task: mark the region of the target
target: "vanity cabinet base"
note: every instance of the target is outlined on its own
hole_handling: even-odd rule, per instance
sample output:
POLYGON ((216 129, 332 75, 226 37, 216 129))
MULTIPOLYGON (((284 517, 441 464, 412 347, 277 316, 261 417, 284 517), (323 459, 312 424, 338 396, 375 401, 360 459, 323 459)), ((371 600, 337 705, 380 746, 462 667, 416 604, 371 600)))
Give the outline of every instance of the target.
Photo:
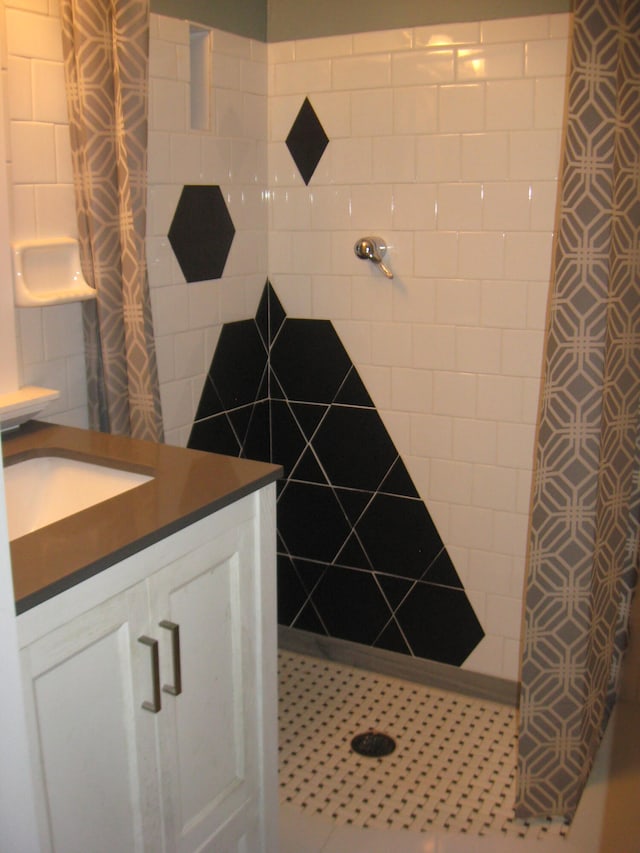
POLYGON ((268 486, 81 584, 91 607, 83 610, 81 589, 57 597, 60 617, 56 620, 54 598, 17 619, 24 621, 22 655, 28 722, 38 794, 40 832, 44 850, 79 853, 227 851, 231 853, 275 853, 277 846, 276 614, 275 609, 275 486, 268 486), (46 629, 36 628, 40 608, 46 629))

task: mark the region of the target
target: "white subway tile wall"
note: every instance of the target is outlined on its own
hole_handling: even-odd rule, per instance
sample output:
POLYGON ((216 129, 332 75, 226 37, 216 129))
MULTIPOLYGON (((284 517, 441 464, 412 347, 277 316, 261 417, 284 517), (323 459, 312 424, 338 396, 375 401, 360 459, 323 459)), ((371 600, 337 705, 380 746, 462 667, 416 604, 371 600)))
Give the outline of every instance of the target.
MULTIPOLYGON (((9 173, 11 224, 11 240, 19 240, 74 235, 77 231, 62 58, 62 47, 58 4, 52 0, 5 0, 6 20, 9 173)), ((16 309, 17 341, 21 383, 54 388, 60 391, 60 398, 50 405, 43 416, 49 420, 74 426, 86 427, 88 422, 83 336, 80 304, 70 304, 43 308, 16 309)))
MULTIPOLYGON (((570 15, 550 15, 358 34, 267 45, 213 30, 209 131, 189 128, 189 23, 153 14, 151 18, 148 257, 162 399, 168 442, 185 445, 222 323, 252 317, 268 274, 288 316, 330 319, 362 377, 436 524, 487 635, 463 666, 487 674, 516 678, 529 492, 560 155, 570 15), (222 279, 187 285, 166 237, 183 183, 219 184, 237 230, 222 279), (330 141, 307 188, 284 142, 307 95, 330 141), (353 254, 353 243, 367 232, 386 238, 392 282, 353 254)), ((68 134, 63 98, 59 14, 55 0, 6 0, 13 187, 13 239, 75 232, 68 134)), ((80 306, 17 311, 23 380, 60 388, 63 396, 51 418, 80 425, 87 423, 80 306)))
POLYGON ((516 679, 529 494, 560 155, 568 47, 569 15, 540 16, 270 44, 269 133, 270 239, 269 276, 288 314, 307 312, 286 282, 293 271, 313 277, 312 316, 333 320, 392 437, 434 519, 487 634, 464 667, 494 675, 516 679), (285 138, 306 95, 331 141, 305 191, 287 159, 285 138), (352 242, 366 234, 380 234, 389 244, 387 259, 396 277, 391 281, 353 255, 352 242), (307 83, 310 62, 318 63, 311 88, 307 83), (331 255, 322 258, 330 239, 331 255))
MULTIPOLYGON (((189 102, 189 22, 152 14, 151 19, 150 64, 149 177, 147 235, 149 274, 166 442, 185 446, 222 323, 252 317, 267 275, 267 57, 267 48, 263 44, 214 29, 212 33, 211 77, 208 84, 211 126, 203 131, 190 129, 189 102), (234 224, 235 234, 221 279, 187 284, 172 252, 167 236, 183 184, 218 184, 234 224)), ((295 167, 283 160, 285 192, 291 203, 278 206, 279 229, 299 228, 296 217, 301 214, 307 234, 311 227, 311 210, 306 197, 296 199, 296 194, 309 192, 294 177, 295 167)), ((286 255, 289 266, 294 262, 290 245, 286 255)))

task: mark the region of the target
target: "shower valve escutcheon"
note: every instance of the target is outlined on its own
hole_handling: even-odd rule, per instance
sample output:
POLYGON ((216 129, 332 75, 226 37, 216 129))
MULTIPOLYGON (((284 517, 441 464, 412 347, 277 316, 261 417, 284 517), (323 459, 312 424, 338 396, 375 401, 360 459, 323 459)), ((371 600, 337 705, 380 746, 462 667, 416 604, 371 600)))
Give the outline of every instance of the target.
POLYGON ((388 279, 393 279, 393 274, 389 267, 382 261, 386 253, 387 247, 386 243, 381 237, 362 237, 354 244, 354 251, 357 256, 362 259, 370 260, 375 263, 388 279))

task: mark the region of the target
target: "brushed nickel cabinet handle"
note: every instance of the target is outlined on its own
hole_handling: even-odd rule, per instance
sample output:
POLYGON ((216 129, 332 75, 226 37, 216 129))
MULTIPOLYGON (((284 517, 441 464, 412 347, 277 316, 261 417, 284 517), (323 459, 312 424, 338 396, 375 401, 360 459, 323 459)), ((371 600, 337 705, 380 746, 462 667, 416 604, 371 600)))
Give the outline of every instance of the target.
POLYGON ((138 642, 149 647, 151 654, 152 686, 153 692, 153 697, 152 701, 145 700, 142 704, 142 708, 152 713, 158 713, 161 709, 160 677, 159 664, 159 656, 158 641, 147 636, 142 636, 138 638, 138 642))
POLYGON ((172 657, 173 667, 173 685, 163 685, 162 691, 174 696, 180 695, 182 691, 181 674, 181 661, 180 648, 179 625, 167 620, 162 620, 159 624, 160 627, 171 632, 172 657))

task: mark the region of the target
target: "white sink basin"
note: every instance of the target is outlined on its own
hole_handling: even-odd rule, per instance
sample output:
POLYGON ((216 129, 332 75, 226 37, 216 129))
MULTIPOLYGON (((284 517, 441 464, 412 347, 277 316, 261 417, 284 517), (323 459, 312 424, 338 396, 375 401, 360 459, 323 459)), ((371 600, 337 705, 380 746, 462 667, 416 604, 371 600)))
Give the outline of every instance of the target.
POLYGON ((153 478, 143 474, 108 467, 103 465, 54 456, 47 456, 28 459, 5 467, 4 471, 9 537, 12 540, 143 484, 153 478))

